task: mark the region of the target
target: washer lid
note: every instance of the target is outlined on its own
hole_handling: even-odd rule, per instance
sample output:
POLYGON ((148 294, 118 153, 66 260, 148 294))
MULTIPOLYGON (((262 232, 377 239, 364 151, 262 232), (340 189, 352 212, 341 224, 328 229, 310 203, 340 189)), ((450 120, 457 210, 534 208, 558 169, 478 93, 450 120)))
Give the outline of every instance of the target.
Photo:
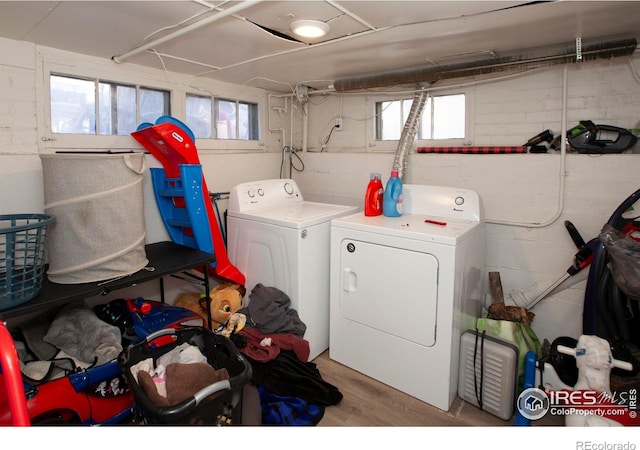
POLYGON ((359 207, 304 201, 301 202, 241 212, 237 211, 228 211, 228 216, 293 228, 302 228, 312 226, 324 222, 328 222, 332 219, 337 217, 354 213, 358 211, 359 207))
POLYGON ((418 214, 404 214, 399 217, 376 216, 368 217, 361 213, 333 219, 331 225, 333 227, 349 229, 390 236, 406 238, 448 245, 457 245, 476 228, 484 224, 484 222, 473 220, 464 220, 418 214))

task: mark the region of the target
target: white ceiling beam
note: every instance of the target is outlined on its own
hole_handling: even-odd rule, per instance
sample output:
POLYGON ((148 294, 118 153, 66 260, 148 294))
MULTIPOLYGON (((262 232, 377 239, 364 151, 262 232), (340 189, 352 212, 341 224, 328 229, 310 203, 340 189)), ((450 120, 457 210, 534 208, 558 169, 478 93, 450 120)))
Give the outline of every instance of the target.
POLYGON ((201 20, 174 32, 143 45, 135 48, 122 55, 114 56, 110 59, 117 63, 121 63, 130 57, 176 38, 226 17, 248 8, 265 0, 258 0, 256 1, 244 1, 233 6, 207 18, 201 20))

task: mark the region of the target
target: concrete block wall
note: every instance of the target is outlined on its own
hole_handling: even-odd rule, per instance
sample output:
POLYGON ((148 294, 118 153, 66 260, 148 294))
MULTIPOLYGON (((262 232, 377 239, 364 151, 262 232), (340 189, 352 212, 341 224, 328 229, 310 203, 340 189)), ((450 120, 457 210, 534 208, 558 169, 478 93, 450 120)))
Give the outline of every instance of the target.
MULTIPOLYGON (((39 152, 54 152, 44 146, 38 127, 40 106, 44 100, 41 82, 38 78, 38 64, 42 64, 41 53, 51 51, 28 43, 0 38, 0 214, 23 212, 42 212, 44 207, 42 175, 42 167, 39 156, 39 152)), ((290 135, 287 125, 291 120, 273 122, 273 126, 284 131, 275 133, 263 129, 264 150, 256 152, 215 150, 199 152, 208 186, 213 192, 227 192, 237 183, 262 178, 275 178, 279 177, 281 137, 290 135)), ((118 67, 119 74, 129 71, 132 83, 166 83, 166 74, 161 71, 151 72, 147 70, 138 72, 130 66, 126 69, 118 67)), ((81 55, 73 55, 79 67, 86 61, 86 66, 93 70, 96 65, 109 66, 110 62, 81 55)), ((162 230, 163 224, 156 221, 151 224, 150 243, 167 236, 162 230)), ((144 204, 150 204, 149 218, 157 218, 150 182, 147 178, 145 194, 151 195, 144 204)), ((172 89, 185 89, 190 84, 177 74, 173 79, 172 89)), ((225 86, 210 82, 209 88, 211 92, 225 91, 225 86)), ((148 166, 157 165, 154 157, 147 157, 148 166)), ((140 150, 138 145, 131 139, 133 149, 140 150)), ((179 104, 174 110, 182 110, 179 104)))
MULTIPOLYGON (((563 224, 564 220, 571 220, 586 240, 595 237, 618 204, 639 187, 640 154, 592 155, 568 154, 563 172, 559 153, 537 155, 449 155, 411 154, 406 181, 411 183, 466 187, 478 191, 482 199, 485 218, 488 222, 486 271, 500 271, 505 293, 522 291, 532 298, 562 275, 571 263, 576 250, 563 224)), ((335 95, 309 106, 308 152, 300 154, 305 166, 303 172, 292 172, 306 199, 361 206, 370 171, 388 174, 393 162, 395 149, 388 146, 386 150, 373 139, 373 98, 349 95, 335 95), (336 116, 343 117, 344 130, 333 135, 324 151, 320 152, 322 143, 336 116)), ((22 211, 38 212, 43 210, 42 170, 38 155, 37 104, 40 95, 36 75, 37 48, 25 43, 0 39, 0 215, 22 211)), ((559 134, 562 120, 563 68, 555 67, 524 75, 507 77, 499 82, 469 85, 465 88, 473 96, 469 142, 475 145, 521 145, 530 137, 547 128, 559 134)), ((627 127, 640 127, 640 87, 636 67, 640 67, 640 58, 630 60, 601 61, 568 67, 567 73, 567 126, 571 127, 581 119, 627 127)), ((203 152, 201 159, 210 190, 222 193, 241 181, 280 177, 281 152, 273 144, 267 152, 203 152)), ((571 279, 572 285, 542 302, 535 310, 534 328, 541 338, 580 334, 585 273, 571 279)), ((162 226, 150 210, 148 228, 152 241, 163 239, 162 226)), ((295 148, 303 148, 300 117, 295 117, 293 130, 287 130, 282 136, 294 136, 295 148)), ((157 72, 158 81, 166 79, 166 73, 157 72)), ((145 80, 153 78, 146 71, 145 80)))
MULTIPOLYGON (((465 187, 476 190, 482 199, 485 218, 488 222, 486 271, 499 271, 507 301, 522 294, 529 302, 566 273, 577 250, 564 225, 565 220, 571 220, 586 241, 595 237, 620 203, 639 188, 640 159, 637 154, 593 155, 567 154, 564 167, 559 152, 545 154, 499 155, 466 155, 410 154, 406 182, 410 183, 465 187)), ((350 114, 344 121, 344 130, 331 139, 324 152, 303 154, 306 170, 295 177, 307 199, 361 206, 369 172, 381 172, 386 180, 394 159, 393 151, 379 152, 373 143, 373 99, 346 94, 342 99, 320 102, 310 108, 309 143, 317 143, 334 116, 350 114)), ((464 86, 472 98, 469 143, 475 145, 523 145, 531 136, 550 128, 556 136, 561 132, 563 112, 563 67, 553 67, 528 74, 508 76, 499 81, 464 86)), ((566 127, 571 128, 583 119, 628 128, 640 127, 640 84, 636 68, 640 68, 640 58, 595 62, 567 67, 567 98, 566 127)), ((540 338, 552 340, 559 336, 579 336, 582 331, 582 313, 587 270, 585 269, 536 306, 533 327, 540 338)))
POLYGON ((43 189, 41 164, 37 156, 36 111, 36 92, 34 83, 35 71, 35 47, 31 44, 0 39, 0 159, 0 214, 23 212, 43 212, 43 189))
POLYGON ((36 91, 34 87, 35 59, 35 47, 31 44, 0 39, 0 154, 32 154, 37 147, 36 134, 36 91))
MULTIPOLYGON (((43 101, 41 81, 37 76, 40 53, 43 49, 27 43, 0 38, 0 214, 39 213, 44 212, 44 192, 42 166, 39 154, 47 151, 39 137, 39 105, 43 101)), ((263 129, 265 147, 263 151, 251 152, 234 150, 200 151, 200 157, 208 187, 213 192, 228 192, 235 184, 256 179, 275 178, 279 177, 281 136, 289 136, 289 129, 275 134, 263 129)), ((146 172, 143 186, 145 207, 146 241, 150 243, 169 239, 156 205, 150 178, 146 172)), ((141 295, 159 299, 158 283, 152 282, 132 289, 114 292, 108 296, 87 300, 102 303, 112 298, 141 295)), ((156 70, 155 77, 146 70, 136 79, 136 69, 117 68, 122 72, 128 70, 133 74, 130 81, 150 84, 166 82, 167 74, 156 70)), ((197 289, 190 283, 178 283, 173 280, 167 280, 166 289, 169 302, 180 293, 197 289)), ((81 55, 74 55, 80 67, 85 60, 88 68, 97 64, 108 65, 109 61, 102 61, 81 55)), ((152 155, 146 155, 147 167, 162 167, 152 155)), ((212 82, 209 87, 211 91, 229 91, 212 82)), ((9 322, 11 326, 29 318, 14 318, 9 322)), ((280 128, 290 122, 289 118, 284 124, 274 120, 273 126, 280 128)), ((179 85, 180 75, 172 78, 175 87, 179 85)), ((222 202, 222 213, 226 208, 226 202, 222 202)), ((132 145, 139 149, 132 139, 132 145)))

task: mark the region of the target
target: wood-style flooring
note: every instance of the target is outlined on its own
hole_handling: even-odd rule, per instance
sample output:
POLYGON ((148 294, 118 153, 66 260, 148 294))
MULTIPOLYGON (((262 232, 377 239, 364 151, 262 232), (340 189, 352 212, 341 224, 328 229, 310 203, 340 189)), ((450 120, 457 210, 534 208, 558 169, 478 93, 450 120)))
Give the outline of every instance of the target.
MULTIPOLYGON (((324 380, 338 388, 343 395, 343 400, 337 405, 327 407, 323 418, 318 426, 323 427, 409 426, 429 426, 441 427, 460 426, 513 426, 513 420, 505 421, 458 398, 454 402, 452 408, 447 413, 441 410, 330 359, 328 350, 313 360, 324 380)), ((531 425, 564 425, 557 419, 549 420, 543 419, 531 425)))

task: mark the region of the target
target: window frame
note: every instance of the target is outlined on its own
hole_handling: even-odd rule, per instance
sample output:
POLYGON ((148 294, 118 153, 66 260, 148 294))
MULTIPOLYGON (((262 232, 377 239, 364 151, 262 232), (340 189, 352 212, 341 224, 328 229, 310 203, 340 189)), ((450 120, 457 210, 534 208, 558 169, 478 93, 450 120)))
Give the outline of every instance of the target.
MULTIPOLYGON (((208 139, 210 140, 226 142, 240 141, 245 142, 255 142, 260 141, 261 137, 260 120, 260 104, 255 101, 250 101, 223 96, 205 95, 188 91, 185 95, 185 110, 187 110, 187 102, 189 98, 198 98, 210 100, 210 108, 209 112, 210 118, 210 127, 209 131, 210 137, 204 138, 196 136, 198 140, 208 139), (248 109, 251 117, 253 110, 257 115, 257 119, 253 120, 249 117, 249 122, 254 123, 256 128, 255 132, 259 137, 256 139, 244 139, 239 137, 231 138, 222 138, 218 137, 218 126, 217 119, 219 102, 235 103, 235 128, 234 133, 237 137, 241 134, 239 128, 241 112, 240 105, 247 105, 252 107, 248 109)), ((184 122, 189 125, 188 117, 184 122)))
MULTIPOLYGON (((112 133, 115 126, 116 130, 121 119, 129 119, 129 116, 123 117, 119 116, 117 112, 114 114, 114 104, 118 110, 118 90, 121 88, 131 90, 135 96, 135 111, 136 113, 135 122, 130 125, 134 128, 144 120, 141 108, 144 92, 150 93, 154 92, 162 95, 163 110, 163 115, 171 115, 171 102, 170 93, 168 90, 136 84, 127 83, 127 84, 114 82, 103 78, 81 78, 65 74, 53 72, 49 74, 49 92, 51 95, 51 81, 53 77, 70 80, 76 80, 90 83, 94 87, 93 92, 96 101, 93 106, 93 130, 88 130, 94 132, 80 133, 69 132, 69 133, 51 131, 51 134, 57 137, 63 135, 80 136, 129 136, 130 133, 121 134, 120 132, 112 133), (109 124, 103 129, 103 121, 105 109, 106 109, 111 120, 108 120, 109 124), (109 90, 108 92, 109 100, 105 103, 102 87, 108 86, 109 90)), ((52 116, 53 109, 49 101, 49 112, 52 116)), ((46 125, 52 128, 52 120, 48 120, 46 125)))
MULTIPOLYGON (((36 106, 39 113, 37 119, 38 151, 45 153, 60 151, 99 152, 112 151, 143 150, 137 142, 129 135, 89 135, 59 134, 51 132, 50 89, 50 74, 93 80, 97 79, 119 84, 139 86, 144 88, 169 91, 171 115, 181 120, 185 116, 187 92, 196 95, 217 97, 211 90, 211 86, 222 82, 205 79, 199 80, 176 73, 171 79, 157 70, 138 66, 134 68, 124 65, 117 65, 109 60, 71 53, 49 48, 38 48, 38 63, 36 67, 37 75, 42 82, 36 84, 36 106)), ((264 141, 265 127, 266 93, 248 90, 240 86, 229 85, 224 96, 242 102, 258 104, 258 126, 259 140, 234 140, 198 139, 197 144, 199 153, 210 151, 214 152, 221 151, 264 152, 266 146, 264 141)), ((221 89, 227 88, 227 83, 222 83, 221 89)))
POLYGON ((214 105, 213 98, 210 94, 195 93, 188 90, 185 94, 185 124, 189 125, 189 119, 187 111, 187 101, 191 98, 206 99, 210 101, 208 114, 209 116, 209 120, 211 123, 209 129, 209 137, 199 137, 196 130, 192 128, 197 140, 210 139, 214 139, 214 134, 212 126, 214 119, 214 110, 213 112, 214 105))
MULTIPOLYGON (((416 136, 415 147, 440 146, 458 146, 471 145, 471 137, 473 134, 473 125, 471 121, 474 102, 474 88, 456 88, 434 91, 429 93, 430 97, 449 95, 457 95, 461 94, 465 96, 465 136, 461 138, 437 139, 418 139, 416 136)), ((370 97, 369 99, 370 105, 368 109, 372 112, 370 140, 368 147, 371 151, 378 152, 383 152, 396 151, 398 146, 399 140, 377 140, 379 118, 377 115, 377 103, 384 102, 404 100, 413 100, 414 94, 406 94, 400 94, 370 97)))
MULTIPOLYGON (((221 97, 213 97, 214 109, 213 107, 214 113, 213 120, 216 124, 216 137, 217 135, 217 128, 218 124, 216 119, 219 119, 219 103, 221 102, 234 103, 236 115, 235 122, 236 123, 235 130, 236 139, 223 139, 217 136, 216 139, 223 140, 237 140, 246 141, 259 140, 260 134, 259 119, 260 115, 257 103, 236 99, 221 97), (241 133, 240 127, 241 125, 241 117, 242 105, 255 106, 255 111, 257 115, 257 128, 256 132, 258 135, 258 139, 244 139, 240 137, 241 133)), ((248 113, 247 121, 253 125, 254 121, 251 117, 254 108, 249 108, 248 113)))

